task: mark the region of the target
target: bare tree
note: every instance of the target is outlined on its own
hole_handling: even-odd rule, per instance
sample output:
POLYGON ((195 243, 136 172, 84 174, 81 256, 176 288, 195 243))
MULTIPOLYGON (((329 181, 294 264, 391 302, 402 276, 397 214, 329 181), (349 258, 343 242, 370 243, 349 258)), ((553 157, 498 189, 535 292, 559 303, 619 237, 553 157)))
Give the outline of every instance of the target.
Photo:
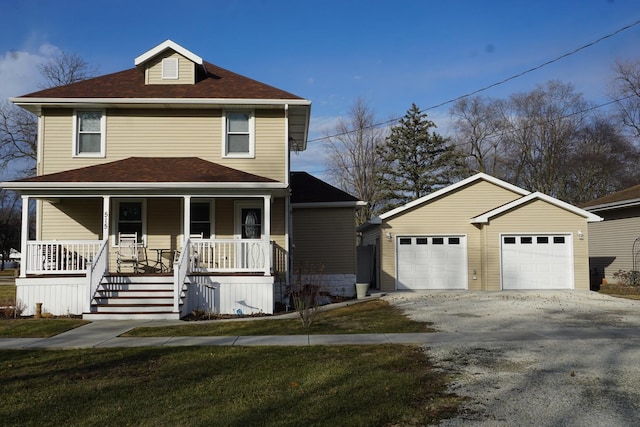
MULTIPOLYGON (((0 106, 0 165, 5 171, 9 170, 9 165, 13 166, 11 170, 13 174, 22 175, 34 175, 36 170, 37 152, 37 117, 31 113, 8 102, 4 101, 0 106)), ((46 80, 46 87, 50 87, 72 83, 92 77, 96 72, 97 68, 91 68, 88 63, 76 54, 68 54, 63 52, 38 68, 46 80)))
POLYGON ((573 85, 556 81, 550 81, 543 85, 538 85, 533 91, 511 95, 508 104, 508 108, 504 110, 505 129, 503 142, 506 148, 505 162, 511 166, 505 171, 509 181, 528 189, 542 192, 560 198, 565 198, 567 171, 566 162, 573 150, 576 134, 583 124, 589 104, 585 101, 581 93, 575 92, 573 85))
POLYGON ((581 204, 634 185, 640 182, 640 170, 636 167, 640 161, 640 153, 634 145, 621 131, 614 121, 604 116, 596 116, 577 132, 574 149, 567 161, 567 175, 564 192, 566 201, 576 204, 581 204))
POLYGON ((375 126, 377 122, 374 112, 362 98, 358 98, 354 102, 346 119, 339 119, 332 132, 333 136, 329 136, 329 162, 330 175, 334 181, 340 188, 366 202, 367 206, 359 210, 356 216, 357 224, 362 224, 378 213, 381 201, 379 191, 375 183, 375 179, 381 167, 381 160, 376 154, 376 148, 384 144, 386 130, 375 126))
POLYGON ((15 165, 14 169, 16 174, 21 175, 35 175, 37 144, 37 117, 31 113, 5 101, 0 106, 0 166, 6 170, 10 164, 15 165))
POLYGON ((503 159, 502 134, 504 128, 502 120, 503 101, 478 97, 469 98, 465 97, 456 102, 450 111, 452 119, 453 141, 459 150, 466 155, 469 170, 486 173, 496 176, 500 174, 500 166, 503 159))
POLYGON ((44 88, 66 85, 91 78, 97 75, 98 71, 98 67, 91 67, 82 57, 75 53, 60 52, 60 53, 47 62, 43 64, 38 65, 38 69, 46 81, 44 88))
POLYGON ((628 61, 618 61, 614 66, 614 77, 611 89, 611 97, 616 100, 615 105, 617 116, 622 123, 630 129, 635 137, 640 137, 640 60, 632 60, 628 61))

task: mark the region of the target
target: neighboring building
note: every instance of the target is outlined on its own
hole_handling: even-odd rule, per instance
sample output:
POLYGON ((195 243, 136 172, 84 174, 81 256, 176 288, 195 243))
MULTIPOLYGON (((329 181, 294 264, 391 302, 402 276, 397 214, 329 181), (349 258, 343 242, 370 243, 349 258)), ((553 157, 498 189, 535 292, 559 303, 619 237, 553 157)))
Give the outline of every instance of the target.
POLYGON ((335 295, 350 296, 355 295, 356 271, 356 255, 357 237, 355 229, 355 211, 366 203, 320 180, 305 172, 291 172, 291 197, 293 246, 292 250, 294 262, 293 273, 295 277, 302 276, 318 281, 322 291, 335 295))
MULTIPOLYGON (((291 247, 290 153, 306 149, 311 101, 218 67, 169 40, 134 59, 135 68, 15 98, 11 101, 39 116, 37 177, 3 183, 3 187, 21 192, 23 199, 22 262, 16 297, 26 306, 25 315, 33 312, 38 302, 51 314, 81 314, 88 318, 179 318, 196 309, 219 313, 272 313, 281 288, 288 283, 291 247), (28 206, 31 200, 37 201, 36 240, 27 240, 28 206)), ((332 272, 349 273, 326 260, 332 272)), ((341 242, 332 241, 335 251, 341 242)))
POLYGON ((375 246, 375 285, 383 291, 410 290, 448 289, 452 290, 589 289, 588 252, 588 223, 602 220, 598 216, 541 193, 532 193, 490 176, 481 173, 380 215, 358 228, 362 235, 362 244, 375 246))
POLYGON ((603 280, 612 283, 617 281, 613 274, 621 270, 626 272, 640 271, 640 185, 631 187, 589 202, 584 205, 583 209, 604 218, 604 222, 589 224, 589 231, 590 236, 589 245, 591 280, 592 289, 598 289, 603 280))

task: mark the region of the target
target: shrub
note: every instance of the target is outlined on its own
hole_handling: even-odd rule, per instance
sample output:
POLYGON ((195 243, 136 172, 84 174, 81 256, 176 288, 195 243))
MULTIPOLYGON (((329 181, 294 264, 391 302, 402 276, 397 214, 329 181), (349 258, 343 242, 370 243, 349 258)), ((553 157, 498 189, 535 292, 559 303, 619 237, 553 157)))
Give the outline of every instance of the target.
POLYGON ((616 279, 619 284, 626 286, 636 286, 640 285, 640 271, 632 271, 620 270, 612 274, 615 279, 616 279))

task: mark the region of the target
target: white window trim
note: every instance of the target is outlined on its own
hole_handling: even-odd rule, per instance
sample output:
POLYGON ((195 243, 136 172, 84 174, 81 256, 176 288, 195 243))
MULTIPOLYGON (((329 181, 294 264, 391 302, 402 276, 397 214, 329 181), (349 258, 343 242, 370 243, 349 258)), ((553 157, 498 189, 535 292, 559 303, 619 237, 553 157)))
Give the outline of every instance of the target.
POLYGON ((106 137, 106 111, 103 109, 79 109, 73 111, 73 128, 72 157, 105 157, 106 137), (82 112, 99 112, 101 115, 100 134, 101 132, 100 148, 100 152, 92 153, 79 153, 79 137, 78 114, 82 112))
POLYGON ((171 58, 166 58, 162 59, 162 80, 179 80, 179 58, 175 57, 171 58), (173 63, 170 68, 175 68, 175 75, 166 73, 167 68, 165 64, 173 63))
POLYGON ((223 110, 222 115, 222 158, 255 158, 255 110, 237 109, 239 110, 223 110), (249 113, 249 153, 228 153, 227 112, 238 113, 249 113))
POLYGON ((143 246, 146 247, 147 245, 147 199, 136 199, 124 198, 114 200, 115 204, 114 208, 114 214, 110 216, 112 217, 111 228, 113 230, 112 241, 112 247, 118 247, 118 233, 119 211, 120 213, 119 207, 120 203, 125 202, 140 202, 142 207, 142 232, 141 241, 143 246))

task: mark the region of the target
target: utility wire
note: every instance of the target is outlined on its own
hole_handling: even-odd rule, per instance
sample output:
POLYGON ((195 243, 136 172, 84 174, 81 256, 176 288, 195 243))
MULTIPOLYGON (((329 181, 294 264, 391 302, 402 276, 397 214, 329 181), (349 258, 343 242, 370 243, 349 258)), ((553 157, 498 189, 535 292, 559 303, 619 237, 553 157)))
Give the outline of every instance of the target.
MULTIPOLYGON (((569 113, 560 117, 554 118, 518 128, 508 129, 500 132, 496 132, 486 135, 486 137, 490 137, 502 134, 508 134, 517 132, 522 130, 526 130, 540 125, 549 123, 578 115, 599 109, 613 104, 622 101, 629 99, 636 96, 635 93, 627 96, 608 101, 601 104, 593 105, 581 110, 569 113)), ((341 170, 336 168, 323 169, 323 170, 311 171, 308 173, 321 173, 341 170)), ((348 169, 356 168, 358 166, 353 166, 348 169)))
MULTIPOLYGON (((457 101, 461 99, 475 95, 523 76, 566 58, 595 45, 635 26, 640 24, 640 18, 634 22, 618 29, 613 32, 608 34, 568 52, 534 67, 521 72, 494 83, 471 92, 421 110, 420 113, 435 109, 457 101)), ((359 131, 378 127, 399 121, 401 118, 394 118, 358 129, 317 138, 308 141, 308 143, 321 141, 352 133, 359 131)), ((602 105, 595 108, 600 108, 602 105)))

